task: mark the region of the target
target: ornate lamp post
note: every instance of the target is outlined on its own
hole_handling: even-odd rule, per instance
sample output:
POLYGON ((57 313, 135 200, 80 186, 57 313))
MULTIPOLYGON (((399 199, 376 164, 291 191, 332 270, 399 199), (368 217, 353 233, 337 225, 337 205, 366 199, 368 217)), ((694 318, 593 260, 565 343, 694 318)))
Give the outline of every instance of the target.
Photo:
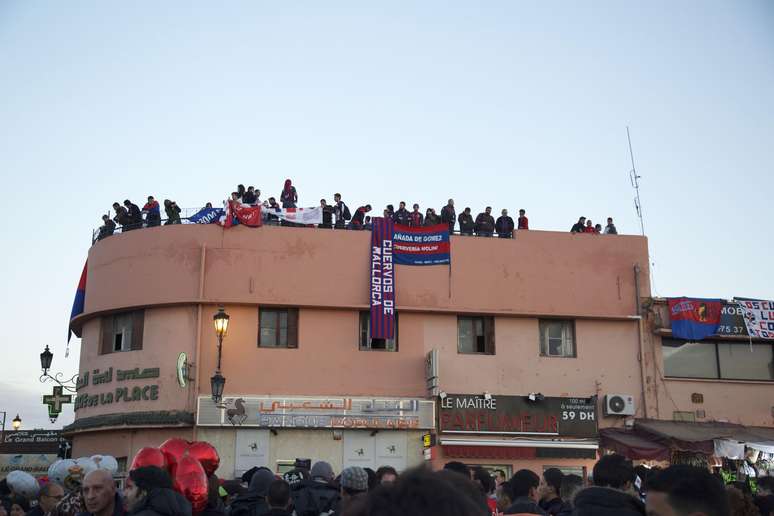
POLYGON ((218 312, 214 315, 213 319, 216 336, 218 340, 217 355, 217 367, 215 373, 211 378, 212 401, 218 405, 221 401, 226 379, 221 373, 222 344, 223 340, 227 333, 230 316, 225 311, 223 307, 219 307, 218 312))
POLYGON ((18 413, 15 418, 12 421, 12 427, 15 431, 19 429, 21 427, 22 421, 18 413))
POLYGON ((77 373, 68 380, 62 380, 63 374, 62 372, 56 373, 53 376, 48 372, 51 367, 53 357, 53 353, 49 349, 48 344, 40 355, 41 368, 43 372, 39 379, 41 383, 45 383, 49 381, 53 381, 65 390, 72 393, 76 393, 76 379, 79 375, 77 373))

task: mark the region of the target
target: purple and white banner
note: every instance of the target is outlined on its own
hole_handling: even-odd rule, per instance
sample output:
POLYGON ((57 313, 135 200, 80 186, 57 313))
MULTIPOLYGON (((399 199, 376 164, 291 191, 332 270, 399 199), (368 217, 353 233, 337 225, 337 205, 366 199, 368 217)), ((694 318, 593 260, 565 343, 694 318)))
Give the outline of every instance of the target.
POLYGON ((370 338, 390 339, 394 338, 395 332, 395 271, 393 259, 393 220, 377 217, 372 220, 370 283, 370 338))

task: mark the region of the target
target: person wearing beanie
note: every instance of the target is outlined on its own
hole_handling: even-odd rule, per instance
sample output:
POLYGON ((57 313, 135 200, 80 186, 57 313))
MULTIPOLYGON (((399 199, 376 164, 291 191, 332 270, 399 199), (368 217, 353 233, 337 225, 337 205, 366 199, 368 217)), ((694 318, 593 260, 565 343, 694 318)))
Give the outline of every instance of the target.
POLYGON ((334 473, 330 463, 323 461, 318 461, 312 467, 310 473, 310 479, 305 479, 291 485, 291 496, 296 516, 316 516, 320 514, 335 511, 339 504, 340 498, 338 489, 333 485, 334 473))
POLYGON ((268 511, 267 496, 269 487, 276 478, 273 472, 269 469, 265 467, 259 467, 252 475, 247 492, 242 495, 238 495, 231 505, 230 510, 230 516, 249 516, 260 515, 268 511))
POLYGON ((155 466, 145 466, 130 471, 124 490, 124 496, 127 514, 131 516, 192 516, 192 510, 190 502, 179 493, 173 490, 171 478, 165 470, 155 466))
POLYGON ((345 513, 349 507, 361 501, 365 496, 368 490, 369 482, 369 478, 367 473, 363 468, 356 466, 351 466, 342 470, 340 477, 340 486, 341 502, 338 510, 333 514, 336 516, 345 513))

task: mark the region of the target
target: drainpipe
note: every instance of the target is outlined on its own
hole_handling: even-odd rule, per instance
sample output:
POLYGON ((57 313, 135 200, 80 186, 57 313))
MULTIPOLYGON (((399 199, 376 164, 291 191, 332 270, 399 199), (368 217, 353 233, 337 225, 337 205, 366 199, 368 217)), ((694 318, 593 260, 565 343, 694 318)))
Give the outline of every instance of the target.
POLYGON ((202 243, 200 258, 200 268, 197 309, 196 328, 195 374, 193 398, 193 411, 195 415, 192 438, 193 442, 197 440, 197 431, 196 420, 198 416, 197 412, 200 381, 201 348, 202 318, 204 295, 206 252, 206 245, 202 243))
POLYGON ((639 264, 635 264, 633 269, 634 273, 635 299, 636 314, 638 325, 638 335, 639 357, 642 388, 643 409, 644 417, 648 419, 648 400, 646 396, 647 390, 647 376, 645 368, 645 360, 643 338, 643 322, 640 292, 640 274, 641 270, 639 264))

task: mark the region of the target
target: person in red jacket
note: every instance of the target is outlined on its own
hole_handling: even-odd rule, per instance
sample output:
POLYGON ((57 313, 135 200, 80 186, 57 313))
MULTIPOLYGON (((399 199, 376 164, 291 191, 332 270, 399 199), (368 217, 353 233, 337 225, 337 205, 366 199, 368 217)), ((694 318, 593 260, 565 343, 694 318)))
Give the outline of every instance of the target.
POLYGON ((409 223, 411 227, 419 227, 423 226, 424 218, 422 214, 419 210, 419 205, 415 203, 413 206, 413 211, 409 215, 409 223))
POLYGON ((518 226, 518 230, 529 230, 529 223, 528 219, 525 214, 525 210, 520 208, 519 212, 519 216, 517 222, 518 226))
POLYGON ((586 220, 586 225, 584 229, 584 233, 595 233, 595 229, 594 227, 591 219, 586 220))

